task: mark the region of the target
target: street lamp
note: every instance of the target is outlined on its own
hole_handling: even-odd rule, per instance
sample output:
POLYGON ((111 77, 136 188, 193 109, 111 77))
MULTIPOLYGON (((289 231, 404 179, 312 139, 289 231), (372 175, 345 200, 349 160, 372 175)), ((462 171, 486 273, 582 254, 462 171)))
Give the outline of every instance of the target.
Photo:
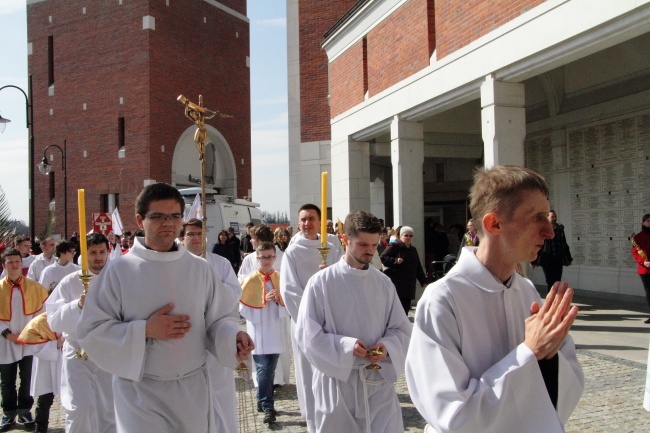
POLYGON ((64 183, 64 231, 65 239, 69 238, 68 237, 67 214, 67 181, 66 158, 66 146, 67 142, 64 138, 64 144, 63 148, 55 144, 49 145, 44 149, 44 155, 42 161, 38 166, 39 171, 44 175, 49 175, 51 171, 52 167, 48 162, 46 153, 49 148, 54 147, 61 151, 62 157, 62 168, 64 183))
MULTIPOLYGON (((33 108, 33 104, 29 97, 33 95, 32 90, 32 75, 29 75, 28 80, 28 91, 29 95, 23 90, 21 88, 14 85, 7 85, 0 87, 0 91, 6 88, 14 88, 20 91, 25 98, 26 106, 26 126, 29 131, 28 164, 29 192, 28 194, 29 208, 30 235, 33 243, 35 236, 34 203, 33 197, 34 191, 34 159, 33 108)), ((10 122, 10 120, 0 116, 0 134, 4 131, 6 124, 10 122)))

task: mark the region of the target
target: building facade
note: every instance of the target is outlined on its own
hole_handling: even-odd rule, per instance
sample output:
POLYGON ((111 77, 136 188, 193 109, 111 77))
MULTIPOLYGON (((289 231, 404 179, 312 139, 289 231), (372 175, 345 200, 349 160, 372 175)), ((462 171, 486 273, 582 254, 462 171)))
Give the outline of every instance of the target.
MULTIPOLYGON (((216 117, 206 122, 208 130, 206 168, 208 183, 223 194, 239 197, 251 195, 251 174, 249 21, 244 0, 142 0, 88 1, 28 0, 28 68, 33 80, 35 159, 40 162, 46 145, 67 143, 68 236, 78 229, 76 189, 85 188, 87 220, 95 212, 110 212, 118 205, 126 229, 135 229, 134 200, 145 185, 155 182, 168 182, 180 188, 196 186, 200 178, 200 164, 193 136, 196 128, 184 115, 184 108, 176 99, 181 93, 197 104, 201 94, 207 108, 232 116, 228 118, 216 117)), ((56 215, 54 233, 63 234, 63 177, 60 164, 61 153, 52 148, 46 152, 54 171, 48 178, 36 172, 34 197, 36 234, 44 232, 53 211, 56 215)))
MULTIPOLYGON (((292 210, 312 192, 317 202, 318 188, 313 188, 312 172, 331 171, 331 212, 336 218, 354 209, 368 209, 392 225, 408 224, 423 235, 427 217, 448 226, 453 223, 464 224, 467 217, 467 195, 475 166, 505 164, 525 165, 543 174, 551 187, 550 201, 565 229, 574 257, 573 265, 565 269, 565 277, 574 288, 610 296, 635 298, 644 295, 631 258, 630 234, 640 229, 640 217, 650 210, 650 73, 650 1, 549 0, 467 1, 455 0, 360 0, 336 17, 320 39, 320 49, 326 54, 330 131, 303 141, 290 132, 290 147, 302 169, 292 168, 292 210), (322 144, 318 159, 312 158, 314 141, 322 144)), ((305 56, 292 45, 292 35, 300 39, 311 34, 303 31, 301 15, 304 1, 288 0, 289 59, 297 65, 290 73, 290 114, 300 112, 310 90, 310 83, 295 85, 296 69, 309 67, 315 56, 305 56)), ((528 270, 535 284, 545 282, 540 269, 528 270)), ((295 121, 289 125, 296 130, 310 129, 310 125, 295 121)), ((424 241, 416 235, 419 251, 424 241)))

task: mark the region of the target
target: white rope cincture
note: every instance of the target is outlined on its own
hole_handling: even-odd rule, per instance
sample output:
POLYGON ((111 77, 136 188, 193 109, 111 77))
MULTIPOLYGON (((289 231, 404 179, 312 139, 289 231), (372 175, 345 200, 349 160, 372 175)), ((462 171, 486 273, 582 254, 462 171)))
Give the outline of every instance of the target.
POLYGON ((366 433, 371 433, 371 423, 370 416, 369 399, 368 394, 367 385, 381 385, 385 383, 385 379, 377 380, 367 380, 365 373, 367 364, 365 365, 354 366, 353 368, 359 370, 359 377, 362 384, 364 395, 364 405, 366 421, 366 433))

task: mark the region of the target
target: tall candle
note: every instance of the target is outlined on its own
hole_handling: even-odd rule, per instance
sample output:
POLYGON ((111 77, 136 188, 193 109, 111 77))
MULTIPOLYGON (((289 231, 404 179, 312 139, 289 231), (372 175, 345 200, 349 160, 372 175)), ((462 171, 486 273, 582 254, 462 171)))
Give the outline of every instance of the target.
POLYGON ((86 223, 85 200, 85 193, 84 189, 78 189, 78 205, 79 227, 79 238, 80 248, 81 266, 82 270, 88 270, 87 240, 86 239, 86 223))
POLYGON ((324 247, 327 241, 327 176, 327 172, 322 172, 321 177, 321 242, 324 247))

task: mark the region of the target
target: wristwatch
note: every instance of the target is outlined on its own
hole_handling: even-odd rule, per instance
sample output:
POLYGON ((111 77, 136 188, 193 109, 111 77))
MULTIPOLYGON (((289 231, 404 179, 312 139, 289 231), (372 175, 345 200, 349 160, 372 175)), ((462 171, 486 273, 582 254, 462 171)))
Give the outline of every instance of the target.
POLYGON ((11 333, 11 330, 8 328, 4 329, 0 334, 1 336, 2 334, 2 337, 6 339, 7 338, 6 336, 11 333))

